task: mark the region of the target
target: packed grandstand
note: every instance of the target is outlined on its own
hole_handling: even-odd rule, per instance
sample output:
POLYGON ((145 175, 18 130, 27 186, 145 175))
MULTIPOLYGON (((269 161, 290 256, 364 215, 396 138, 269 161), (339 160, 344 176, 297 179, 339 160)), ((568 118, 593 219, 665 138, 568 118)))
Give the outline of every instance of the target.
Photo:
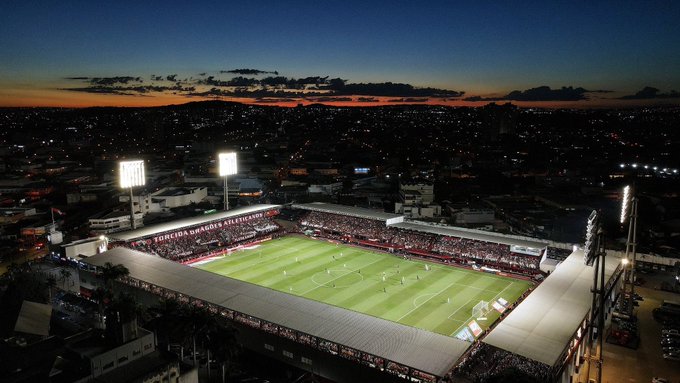
MULTIPOLYGON (((512 250, 521 246, 514 246, 506 240, 490 241, 475 238, 475 234, 439 228, 434 230, 425 225, 418 226, 416 230, 406 229, 404 224, 390 225, 389 222, 403 222, 403 218, 383 213, 374 216, 366 213, 354 214, 350 208, 334 209, 336 205, 320 204, 295 205, 295 214, 282 214, 295 219, 284 224, 276 220, 281 208, 273 205, 264 205, 244 209, 238 216, 228 215, 183 221, 164 226, 111 235, 110 248, 123 247, 161 257, 175 262, 186 263, 211 256, 251 243, 290 233, 302 234, 343 241, 350 244, 378 249, 402 257, 419 257, 456 267, 463 267, 510 274, 525 278, 536 277, 543 274, 539 267, 548 247, 539 243, 528 243, 538 247, 525 255, 512 250)), ((516 355, 476 341, 468 349, 446 375, 435 379, 452 379, 453 373, 475 382, 485 382, 496 373, 509 366, 513 366, 542 381, 555 380, 555 367, 516 355)), ((242 318, 232 313, 231 317, 247 324, 254 319, 246 316, 242 318)), ((412 370, 421 376, 421 381, 433 381, 433 376, 412 370)), ((395 371, 405 367, 401 365, 394 365, 395 371)), ((306 339, 303 334, 297 338, 306 339)))

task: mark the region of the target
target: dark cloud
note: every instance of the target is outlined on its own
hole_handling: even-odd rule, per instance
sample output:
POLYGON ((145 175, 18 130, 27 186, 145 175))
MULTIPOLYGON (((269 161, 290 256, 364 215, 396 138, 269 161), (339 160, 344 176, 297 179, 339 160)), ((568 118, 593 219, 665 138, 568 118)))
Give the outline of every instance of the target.
POLYGON ((634 100, 657 99, 680 98, 680 93, 672 89, 669 93, 659 93, 660 91, 659 89, 652 87, 648 86, 632 95, 628 95, 620 97, 620 99, 625 100, 634 100))
POLYGON ((288 84, 289 81, 287 77, 282 76, 270 77, 272 76, 262 79, 260 83, 263 85, 272 86, 282 86, 288 84))
POLYGON ((421 103, 426 102, 430 99, 428 98, 417 98, 410 97, 406 98, 390 99, 386 102, 395 103, 421 103))
POLYGON ((206 85, 216 87, 225 87, 230 86, 228 81, 223 81, 215 78, 215 76, 209 76, 206 78, 197 80, 197 84, 200 85, 206 85))
POLYGON ((195 87, 183 87, 178 84, 174 86, 157 86, 153 85, 133 86, 126 87, 120 86, 93 86, 74 88, 64 88, 61 90, 99 94, 131 95, 141 95, 153 92, 171 92, 178 93, 195 92, 195 87))
POLYGON ((464 92, 450 90, 431 88, 417 88, 409 84, 385 82, 386 83, 347 83, 346 80, 338 79, 330 79, 328 89, 333 90, 335 95, 358 95, 375 96, 398 97, 458 97, 463 96, 464 92))
POLYGON ((88 80, 93 85, 98 85, 107 86, 119 84, 127 84, 133 82, 143 82, 142 77, 122 76, 116 76, 112 77, 93 77, 88 80))
POLYGON ((233 69, 231 70, 220 70, 220 74, 228 73, 244 75, 255 75, 268 74, 272 74, 277 76, 279 74, 278 71, 266 71, 255 69, 233 69))
POLYGON ((292 102, 296 101, 296 99, 288 98, 259 98, 255 100, 256 103, 265 104, 271 104, 285 102, 292 102))
POLYGON ((213 87, 210 90, 198 92, 194 91, 194 92, 187 93, 187 96, 208 97, 227 97, 232 96, 232 92, 227 90, 224 90, 213 87))
POLYGON ((257 79, 253 78, 248 78, 240 76, 231 79, 226 83, 230 86, 245 87, 259 85, 260 83, 261 82, 257 79))
POLYGON ((127 95, 169 92, 191 96, 210 97, 233 97, 262 99, 277 98, 302 98, 319 97, 321 102, 344 101, 351 101, 350 96, 366 96, 358 98, 360 102, 379 102, 374 96, 390 97, 403 99, 399 102, 423 102, 430 98, 439 98, 444 99, 461 97, 465 92, 432 88, 418 88, 409 84, 393 83, 349 83, 348 80, 326 76, 312 76, 297 78, 279 76, 277 71, 266 71, 255 69, 235 69, 219 72, 243 74, 226 80, 214 75, 204 77, 207 73, 199 73, 200 77, 181 80, 176 73, 165 76, 151 74, 151 85, 141 85, 144 81, 141 77, 127 76, 101 77, 70 77, 66 79, 84 81, 84 86, 67 88, 70 91, 104 94, 122 94, 127 95), (152 85, 166 81, 175 83, 171 86, 152 85), (270 74, 262 78, 256 78, 252 76, 270 74))
POLYGON ((548 86, 541 86, 521 91, 517 90, 513 91, 502 97, 484 97, 476 96, 465 98, 464 101, 579 101, 588 99, 587 93, 606 93, 611 91, 600 90, 594 91, 587 90, 581 87, 574 88, 572 87, 563 87, 559 89, 552 89, 548 86))
POLYGON ((305 98, 308 100, 314 102, 348 102, 352 101, 352 97, 339 97, 325 96, 321 96, 323 97, 319 97, 305 98))
POLYGON ((479 101, 496 101, 501 99, 499 98, 495 99, 491 98, 484 98, 480 96, 472 96, 470 97, 464 98, 463 101, 468 101, 472 102, 479 101))
POLYGON ((76 92, 80 92, 96 94, 103 94, 126 95, 135 95, 134 93, 125 91, 119 88, 114 87, 100 86, 89 86, 91 87, 69 88, 62 88, 61 90, 71 91, 76 92))
POLYGON ((378 102, 379 100, 373 97, 358 97, 357 101, 360 102, 378 102))

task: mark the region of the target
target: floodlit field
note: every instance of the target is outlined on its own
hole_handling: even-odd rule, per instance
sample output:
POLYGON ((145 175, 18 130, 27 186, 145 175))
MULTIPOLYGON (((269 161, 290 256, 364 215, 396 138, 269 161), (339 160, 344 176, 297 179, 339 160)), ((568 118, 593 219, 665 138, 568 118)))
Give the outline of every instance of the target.
POLYGON ((195 266, 202 269, 280 291, 449 336, 459 334, 471 320, 476 319, 482 328, 487 328, 500 314, 490 304, 500 298, 512 303, 531 286, 529 282, 417 260, 407 260, 394 255, 297 236, 289 236, 274 240, 195 266), (490 310, 485 316, 487 320, 472 317, 472 308, 481 300, 488 301, 490 310))

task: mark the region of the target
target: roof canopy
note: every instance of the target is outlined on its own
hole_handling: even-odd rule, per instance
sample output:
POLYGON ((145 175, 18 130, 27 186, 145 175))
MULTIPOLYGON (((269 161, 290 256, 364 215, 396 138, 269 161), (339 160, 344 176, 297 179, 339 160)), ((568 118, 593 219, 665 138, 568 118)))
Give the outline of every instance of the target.
POLYGON ((318 202, 312 202, 314 203, 294 204, 291 206, 294 208, 315 211, 326 213, 336 214, 350 216, 367 219, 385 221, 403 218, 403 216, 398 214, 386 213, 380 210, 376 210, 364 208, 318 202))
POLYGON ((123 265, 128 268, 130 277, 217 305, 365 352, 438 376, 444 376, 462 355, 470 344, 464 341, 318 302, 229 278, 129 249, 118 247, 82 261, 95 266, 102 266, 107 262, 123 265))
POLYGON ((221 220, 223 219, 237 217, 270 210, 281 207, 279 205, 261 204, 233 209, 228 211, 206 215, 174 220, 173 221, 145 227, 136 230, 114 233, 106 235, 112 240, 129 241, 139 239, 167 232, 171 232, 177 230, 221 220))
POLYGON ((514 236, 510 236, 497 233, 488 232, 477 230, 432 224, 411 222, 402 222, 390 226, 396 228, 424 232, 439 235, 471 239, 485 242, 521 246, 542 249, 547 247, 547 243, 529 238, 514 236))
MULTIPOLYGON (((592 297, 591 288, 593 281, 593 267, 584 265, 583 252, 579 250, 573 253, 517 307, 485 337, 484 342, 491 345, 551 366, 558 364, 559 359, 583 322, 591 309, 592 297)), ((620 257, 608 256, 605 263, 605 280, 609 280, 620 264, 620 257)))

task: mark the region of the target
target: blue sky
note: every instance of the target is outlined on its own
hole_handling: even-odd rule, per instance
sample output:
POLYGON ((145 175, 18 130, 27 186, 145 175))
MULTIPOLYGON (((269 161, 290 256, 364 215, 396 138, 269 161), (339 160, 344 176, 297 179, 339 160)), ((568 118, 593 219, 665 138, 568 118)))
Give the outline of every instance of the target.
MULTIPOLYGON (((187 80, 202 73, 229 80, 218 72, 242 67, 276 72, 289 78, 313 76, 339 77, 353 83, 395 82, 465 92, 466 96, 501 97, 513 90, 522 91, 541 86, 556 88, 567 86, 596 90, 611 90, 615 93, 595 95, 602 98, 632 95, 647 86, 658 88, 661 96, 680 87, 680 1, 522 2, 521 7, 512 2, 463 2, 365 1, 323 2, 283 1, 233 2, 171 1, 160 2, 34 1, 4 0, 0 7, 0 105, 42 89, 56 98, 59 89, 67 100, 87 92, 62 90, 80 86, 65 77, 141 76, 148 85, 150 76, 176 74, 187 80)), ((107 96, 88 94, 96 99, 107 96)), ((147 94, 160 100, 164 96, 147 94)))

